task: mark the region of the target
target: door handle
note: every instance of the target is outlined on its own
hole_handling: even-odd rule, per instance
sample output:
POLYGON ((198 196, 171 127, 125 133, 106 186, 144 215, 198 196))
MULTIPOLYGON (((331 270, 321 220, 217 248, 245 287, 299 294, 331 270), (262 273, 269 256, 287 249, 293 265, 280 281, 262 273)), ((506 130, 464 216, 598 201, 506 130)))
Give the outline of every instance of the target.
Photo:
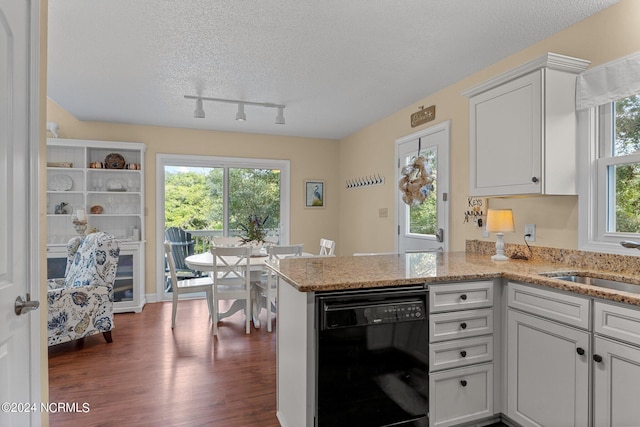
POLYGON ((21 296, 17 296, 14 307, 16 315, 24 314, 30 311, 38 309, 40 304, 39 301, 31 301, 29 292, 26 295, 26 300, 23 300, 21 296))
POLYGON ((444 234, 444 230, 441 228, 439 228, 436 233, 435 235, 438 242, 443 242, 444 234))

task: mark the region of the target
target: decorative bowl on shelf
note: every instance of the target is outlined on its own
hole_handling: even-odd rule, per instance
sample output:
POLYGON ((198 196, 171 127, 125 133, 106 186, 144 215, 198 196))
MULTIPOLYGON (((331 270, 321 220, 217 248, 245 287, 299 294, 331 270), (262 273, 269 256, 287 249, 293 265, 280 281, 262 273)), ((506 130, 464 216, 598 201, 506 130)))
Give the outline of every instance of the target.
POLYGON ((111 191, 122 192, 127 191, 127 182, 123 179, 116 178, 114 179, 109 179, 106 183, 106 187, 107 191, 111 191))
POLYGON ((124 168, 126 163, 124 157, 120 154, 116 153, 112 153, 108 155, 107 155, 105 159, 105 167, 109 169, 122 169, 124 168))
POLYGON ((104 208, 100 205, 95 205, 90 208, 90 213, 93 214, 102 214, 104 210, 104 208))
POLYGON ((67 191, 72 189, 73 183, 72 178, 67 175, 59 174, 51 177, 48 182, 48 190, 53 191, 67 191))

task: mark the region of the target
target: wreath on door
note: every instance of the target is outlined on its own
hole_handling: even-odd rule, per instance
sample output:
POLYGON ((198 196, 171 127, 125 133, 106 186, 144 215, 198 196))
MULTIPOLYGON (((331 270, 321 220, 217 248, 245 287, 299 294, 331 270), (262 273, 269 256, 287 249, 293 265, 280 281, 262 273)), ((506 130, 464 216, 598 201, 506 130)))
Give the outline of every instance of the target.
POLYGON ((422 204, 434 189, 434 185, 435 177, 430 166, 427 163, 427 159, 422 155, 418 155, 412 164, 406 166, 401 170, 402 176, 399 182, 399 189, 402 193, 402 198, 403 202, 410 206, 416 206, 422 204))

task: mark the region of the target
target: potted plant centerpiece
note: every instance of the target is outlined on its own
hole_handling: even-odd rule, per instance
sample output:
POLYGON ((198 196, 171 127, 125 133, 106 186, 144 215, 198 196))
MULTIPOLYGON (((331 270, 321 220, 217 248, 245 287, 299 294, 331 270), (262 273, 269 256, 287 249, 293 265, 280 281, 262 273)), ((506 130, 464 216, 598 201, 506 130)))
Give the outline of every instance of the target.
POLYGON ((252 255, 259 255, 261 249, 264 244, 267 233, 264 227, 269 215, 263 218, 259 215, 253 214, 248 216, 247 224, 239 224, 239 227, 245 232, 245 236, 239 236, 243 245, 248 245, 252 247, 252 255))

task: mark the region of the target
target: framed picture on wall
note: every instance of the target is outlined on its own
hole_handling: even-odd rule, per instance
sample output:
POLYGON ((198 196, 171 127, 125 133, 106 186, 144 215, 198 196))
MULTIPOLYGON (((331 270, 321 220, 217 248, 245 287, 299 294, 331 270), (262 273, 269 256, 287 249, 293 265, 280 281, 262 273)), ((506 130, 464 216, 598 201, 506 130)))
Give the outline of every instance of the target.
POLYGON ((305 180, 305 208, 325 208, 325 186, 323 180, 305 180))

